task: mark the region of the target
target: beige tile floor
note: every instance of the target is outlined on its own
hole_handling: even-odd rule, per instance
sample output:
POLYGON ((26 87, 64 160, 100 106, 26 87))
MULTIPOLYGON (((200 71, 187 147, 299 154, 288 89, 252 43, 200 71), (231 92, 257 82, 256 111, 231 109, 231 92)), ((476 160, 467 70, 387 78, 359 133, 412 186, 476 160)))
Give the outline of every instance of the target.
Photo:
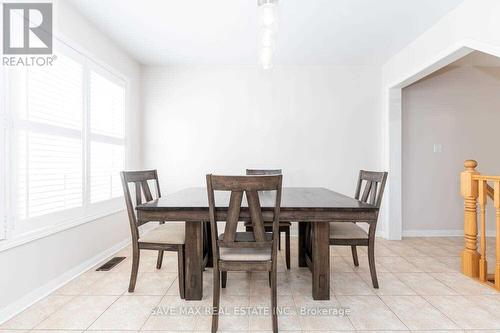
MULTIPOLYGON (((284 251, 280 252, 278 280, 279 307, 284 312, 279 319, 280 331, 295 332, 443 332, 500 332, 500 293, 459 274, 459 254, 462 248, 462 238, 411 238, 400 241, 377 240, 376 251, 380 290, 372 289, 365 249, 360 247, 360 267, 353 266, 349 247, 331 247, 331 301, 314 301, 311 297, 311 276, 308 270, 296 266, 296 238, 292 238, 292 270, 286 271, 284 263, 284 251), (317 315, 319 310, 330 311, 330 315, 317 315), (341 310, 349 311, 348 315, 338 315, 341 310)), ((88 271, 15 317, 0 326, 0 332, 119 332, 180 332, 209 332, 211 317, 202 312, 211 305, 212 272, 209 268, 204 274, 204 300, 197 302, 187 302, 179 299, 178 295, 176 254, 166 254, 162 270, 155 269, 156 252, 142 251, 140 272, 135 293, 129 294, 127 290, 130 268, 130 247, 117 253, 128 258, 109 272, 88 271), (183 308, 187 313, 170 312, 183 308)), ((227 288, 222 291, 221 305, 230 311, 220 318, 219 332, 270 332, 270 319, 268 315, 256 313, 242 315, 234 311, 266 309, 269 304, 269 291, 266 273, 229 273, 227 288)))

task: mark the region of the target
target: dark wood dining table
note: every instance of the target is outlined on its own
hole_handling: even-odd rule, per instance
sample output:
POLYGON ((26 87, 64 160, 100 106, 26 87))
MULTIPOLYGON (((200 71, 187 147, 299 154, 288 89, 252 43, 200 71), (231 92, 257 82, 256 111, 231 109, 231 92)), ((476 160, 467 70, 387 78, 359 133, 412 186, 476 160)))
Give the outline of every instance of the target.
MULTIPOLYGON (((280 221, 298 222, 299 226, 298 251, 298 267, 309 267, 312 273, 312 295, 314 300, 328 300, 330 296, 330 268, 329 239, 330 233, 329 222, 364 222, 371 223, 376 221, 378 212, 376 207, 328 189, 319 187, 283 187, 282 192, 280 221), (307 247, 306 240, 306 230, 310 225, 310 240, 307 247)), ((211 244, 203 244, 210 241, 210 237, 204 237, 204 230, 209 233, 208 226, 209 217, 207 193, 206 187, 184 189, 136 207, 139 224, 151 221, 184 221, 186 230, 185 249, 185 294, 186 300, 201 300, 203 295, 203 283, 204 249, 209 250, 207 266, 211 266, 211 244)), ((272 192, 259 192, 264 221, 272 221, 274 200, 272 192)), ((229 197, 226 192, 216 193, 216 218, 221 221, 225 220, 229 201, 229 197)), ((240 217, 242 221, 251 218, 243 202, 240 217)))

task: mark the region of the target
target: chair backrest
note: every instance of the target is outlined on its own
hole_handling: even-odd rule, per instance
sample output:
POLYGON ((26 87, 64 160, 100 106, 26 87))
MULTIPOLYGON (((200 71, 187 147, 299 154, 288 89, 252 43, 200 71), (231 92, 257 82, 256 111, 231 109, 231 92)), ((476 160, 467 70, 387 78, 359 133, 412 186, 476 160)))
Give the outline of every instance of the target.
POLYGON ((246 169, 246 175, 282 175, 282 169, 246 169))
POLYGON ((386 181, 388 174, 387 172, 377 172, 361 170, 360 169, 358 181, 355 194, 355 198, 363 202, 367 203, 380 207, 381 202, 383 195, 386 181), (362 191, 363 184, 365 184, 364 188, 362 191))
POLYGON ((152 201, 152 200, 161 196, 157 172, 156 170, 146 170, 144 171, 121 171, 121 177, 122 185, 124 193, 133 241, 135 242, 139 239, 138 228, 139 224, 137 220, 135 209, 136 206, 146 202, 152 201), (151 181, 154 185, 156 193, 155 198, 148 182, 151 181), (130 189, 130 184, 134 184, 134 192, 135 200, 132 199, 132 195, 130 189))
POLYGON ((207 177, 207 187, 209 206, 210 223, 211 223, 213 251, 214 258, 219 259, 219 247, 256 248, 272 247, 273 251, 273 259, 277 249, 277 242, 281 199, 282 175, 260 176, 218 176, 209 174, 207 177), (274 208, 272 241, 266 235, 258 191, 276 191, 274 208), (230 196, 223 239, 218 240, 217 218, 216 214, 215 191, 223 191, 230 192, 230 196), (252 225, 253 238, 247 239, 237 239, 236 236, 237 225, 240 220, 240 212, 243 195, 244 192, 246 196, 252 225))

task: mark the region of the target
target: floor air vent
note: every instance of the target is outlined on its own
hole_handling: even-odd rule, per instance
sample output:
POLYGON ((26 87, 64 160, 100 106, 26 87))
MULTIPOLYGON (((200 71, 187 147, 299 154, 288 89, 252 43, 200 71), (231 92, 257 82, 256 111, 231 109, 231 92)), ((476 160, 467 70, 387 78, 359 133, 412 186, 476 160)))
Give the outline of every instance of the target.
POLYGON ((110 270, 126 258, 127 257, 115 257, 111 259, 95 270, 98 271, 108 271, 110 270))

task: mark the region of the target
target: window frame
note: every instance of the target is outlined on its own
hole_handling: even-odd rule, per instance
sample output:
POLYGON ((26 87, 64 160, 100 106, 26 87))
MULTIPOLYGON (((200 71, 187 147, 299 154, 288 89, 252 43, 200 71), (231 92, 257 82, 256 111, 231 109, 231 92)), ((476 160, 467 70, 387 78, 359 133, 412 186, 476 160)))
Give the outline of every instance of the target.
POLYGON ((13 247, 110 215, 120 212, 124 210, 123 195, 103 201, 91 203, 90 198, 90 163, 92 135, 90 131, 90 74, 94 71, 105 78, 120 85, 124 90, 124 103, 123 114, 124 138, 118 143, 115 139, 114 143, 124 147, 124 170, 127 166, 129 154, 129 128, 128 124, 129 114, 129 82, 128 78, 95 57, 90 53, 80 48, 70 41, 54 37, 54 55, 62 54, 81 64, 83 69, 82 92, 83 99, 82 108, 83 121, 81 130, 67 130, 69 131, 81 131, 82 147, 82 203, 81 207, 67 209, 20 221, 17 217, 17 209, 15 199, 15 183, 17 179, 13 149, 12 145, 16 143, 15 134, 19 127, 15 125, 14 114, 9 88, 12 84, 13 80, 8 70, 2 68, 0 72, 0 83, 4 83, 0 93, 0 105, 5 106, 0 114, 0 153, 6 157, 0 165, 0 214, 0 252, 13 247))
MULTIPOLYGON (((0 242, 8 238, 8 230, 9 212, 8 207, 9 205, 8 200, 9 196, 6 194, 10 193, 10 182, 7 182, 8 162, 8 158, 2 158, 0 162, 0 242)), ((0 87, 5 87, 0 90, 0 155, 5 157, 9 156, 8 136, 9 118, 6 110, 7 104, 6 98, 8 93, 7 88, 7 77, 5 67, 0 68, 0 87)))

